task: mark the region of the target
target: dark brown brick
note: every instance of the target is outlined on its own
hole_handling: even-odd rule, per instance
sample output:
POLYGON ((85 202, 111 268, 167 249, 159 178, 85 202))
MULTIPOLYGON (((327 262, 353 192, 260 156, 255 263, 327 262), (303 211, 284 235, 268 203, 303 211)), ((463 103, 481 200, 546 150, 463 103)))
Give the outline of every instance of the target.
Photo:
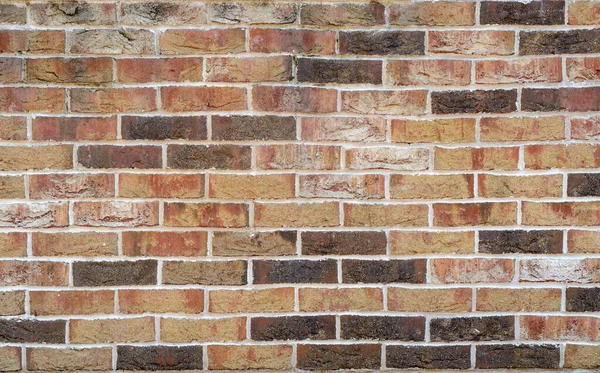
POLYGON ((184 117, 178 116, 170 117, 136 116, 124 116, 122 119, 122 135, 123 139, 131 140, 136 139, 160 140, 171 139, 204 140, 207 138, 206 117, 202 116, 190 117, 184 117))
POLYGON ((251 165, 251 147, 247 146, 223 145, 170 145, 167 150, 167 157, 168 167, 174 169, 250 169, 251 165))
POLYGON ((545 369, 555 369, 559 367, 560 355, 559 345, 481 345, 476 347, 476 368, 485 369, 532 369, 536 368, 545 369))
POLYGON ((519 51, 520 55, 550 54, 581 53, 600 53, 600 29, 587 29, 585 30, 551 31, 532 31, 520 33, 519 51))
POLYGON ((425 33, 422 31, 350 31, 350 32, 340 32, 340 54, 346 54, 369 55, 424 55, 425 48, 424 43, 425 33))
POLYGON ((572 312, 596 312, 600 311, 600 288, 566 288, 566 310, 572 312))
POLYGON ((77 153, 79 165, 89 168, 132 168, 139 169, 162 168, 162 149, 158 146, 127 146, 105 145, 86 145, 78 148, 77 153))
POLYGON ((543 0, 541 1, 532 1, 527 3, 517 2, 507 2, 485 1, 481 2, 480 19, 480 24, 509 24, 532 25, 560 25, 564 24, 565 14, 565 1, 543 0))
POLYGON ((15 343, 44 343, 65 344, 66 320, 52 320, 46 321, 30 319, 25 320, 7 319, 2 319, 0 322, 0 342, 15 343))
POLYGON ((386 346, 386 363, 388 368, 393 368, 406 369, 410 368, 433 369, 458 369, 465 370, 469 369, 471 365, 470 356, 470 346, 464 345, 457 346, 386 346))
POLYGON ((254 283, 259 284, 284 283, 337 283, 337 262, 333 260, 312 261, 306 260, 284 260, 280 261, 272 260, 266 260, 262 261, 253 261, 254 283))
POLYGON ((377 60, 319 59, 321 58, 299 58, 297 66, 297 78, 299 82, 327 83, 350 84, 382 84, 382 62, 377 60))
POLYGON ((523 254, 558 254, 562 253, 563 239, 563 232, 558 230, 546 231, 533 231, 515 230, 513 231, 480 231, 479 236, 479 252, 483 253, 500 254, 518 253, 523 254))
POLYGON ((504 340, 513 340, 515 335, 514 324, 514 317, 510 316, 491 316, 489 317, 472 317, 450 318, 442 318, 432 319, 430 323, 430 332, 432 341, 481 341, 504 340))
POLYGON ((587 87, 583 88, 568 88, 546 89, 523 89, 522 93, 521 104, 523 111, 540 111, 544 112, 553 111, 571 111, 575 112, 584 111, 596 111, 600 110, 600 87, 587 87))
POLYGON ((342 263, 342 276, 344 283, 425 283, 426 279, 426 259, 417 259, 415 260, 344 260, 342 263))
POLYGON ((362 340, 366 339, 385 340, 418 341, 424 341, 426 321, 424 317, 399 317, 377 316, 361 316, 350 315, 341 317, 341 339, 357 339, 362 340))
POLYGON ((157 261, 153 260, 142 260, 138 261, 101 261, 91 262, 93 261, 77 262, 73 263, 73 281, 75 286, 114 286, 137 285, 153 285, 157 284, 157 261))
POLYGON ((575 197, 585 197, 600 196, 600 174, 569 174, 567 184, 567 192, 568 196, 575 197))
POLYGON ((471 113, 504 113, 516 111, 517 90, 477 90, 475 91, 454 91, 432 92, 432 110, 434 114, 471 113))
POLYGON ((230 140, 234 141, 257 140, 296 140, 296 119, 291 116, 277 116, 269 115, 267 116, 212 116, 212 138, 215 140, 230 140))
POLYGON ((380 25, 385 23, 385 5, 372 0, 370 3, 362 4, 304 4, 301 9, 301 23, 306 25, 327 26, 350 26, 354 25, 361 26, 371 26, 380 25))
POLYGON ((302 254, 307 255, 384 255, 386 252, 386 247, 387 241, 385 232, 303 232, 301 236, 302 244, 302 254))
POLYGON ((379 369, 381 365, 381 346, 377 344, 332 345, 312 345, 298 345, 297 354, 297 367, 301 369, 318 370, 359 369, 379 369))
POLYGON ((193 262, 189 261, 171 261, 163 263, 163 283, 167 284, 184 285, 188 284, 211 285, 245 285, 247 282, 247 262, 242 260, 233 260, 231 261, 208 261, 204 262, 200 261, 193 262))
POLYGON ((251 319, 251 339, 259 341, 286 340, 307 340, 305 339, 318 340, 335 339, 336 331, 336 323, 335 316, 331 315, 329 316, 298 316, 276 317, 256 317, 251 319))
POLYGON ((180 347, 174 346, 117 346, 117 370, 180 370, 203 369, 203 363, 202 346, 184 346, 180 347))

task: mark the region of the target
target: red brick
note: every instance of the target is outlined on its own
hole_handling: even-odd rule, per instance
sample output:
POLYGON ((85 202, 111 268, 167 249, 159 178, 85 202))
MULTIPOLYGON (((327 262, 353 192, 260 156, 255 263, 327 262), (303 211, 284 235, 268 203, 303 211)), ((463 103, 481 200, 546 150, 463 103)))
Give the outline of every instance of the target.
POLYGON ((572 118, 570 121, 571 138, 578 140, 596 140, 600 139, 600 116, 594 116, 587 118, 572 118))
POLYGON ((254 52, 269 53, 317 54, 322 55, 331 55, 335 53, 335 32, 331 31, 303 30, 299 29, 250 29, 250 51, 254 52))
POLYGON ((500 56, 513 55, 515 51, 514 38, 514 31, 486 30, 480 30, 478 31, 433 31, 429 33, 429 41, 428 48, 430 52, 442 54, 452 54, 472 56, 500 56))
POLYGON ((123 197, 140 198, 201 198, 204 194, 204 175, 194 174, 119 174, 119 196, 123 197))
POLYGON ((178 232, 154 231, 130 231, 122 233, 122 241, 123 255, 140 257, 143 256, 163 256, 190 257, 205 256, 207 252, 207 232, 178 232))
POLYGON ((109 174, 55 174, 42 174, 29 176, 29 188, 30 198, 35 199, 55 199, 78 198, 97 198, 114 197, 115 193, 114 186, 114 176, 109 174))
POLYGON ((187 81, 194 82, 198 82, 203 80, 202 73, 203 58, 126 58, 126 59, 116 59, 117 76, 118 82, 129 83, 140 83, 161 82, 165 81, 170 82, 183 82, 187 81))
POLYGON ((159 43, 161 54, 191 54, 222 53, 240 53, 245 51, 245 32, 243 29, 234 28, 230 29, 185 30, 167 30, 160 34, 159 43))
POLYGON ((36 54, 60 54, 65 52, 65 36, 64 31, 60 30, 0 30, 0 53, 36 54))
POLYGON ((247 110, 246 88, 222 87, 162 87, 161 94, 163 106, 166 111, 175 112, 198 111, 206 111, 215 110, 224 111, 247 110))
POLYGON ((23 60, 19 58, 0 58, 0 83, 16 83, 22 81, 22 68, 23 60))
POLYGON ((142 112, 153 111, 157 109, 156 102, 156 91, 152 88, 106 88, 102 89, 82 88, 75 88, 70 91, 71 97, 71 109, 73 112, 88 113, 103 113, 126 112, 142 112))
POLYGON ((588 111, 596 111, 600 110, 600 87, 583 87, 575 88, 569 87, 567 88, 527 88, 523 89, 521 99, 521 109, 524 111, 542 112, 559 111, 579 112, 588 111))
POLYGON ((543 340, 566 341, 598 341, 600 337, 600 319, 595 317, 575 316, 520 316, 520 322, 521 338, 527 340, 543 340))
POLYGON ((110 314, 114 313, 114 291, 110 290, 103 290, 99 291, 30 291, 30 305, 31 313, 37 316, 60 315, 81 315, 104 314, 110 314))
POLYGON ((117 119, 115 115, 110 117, 34 117, 32 123, 32 136, 33 140, 52 141, 92 141, 115 140, 117 133, 117 119))
POLYGON ((288 87, 258 86, 254 86, 252 90, 252 104, 255 109, 259 111, 278 112, 299 112, 322 113, 337 112, 337 90, 311 87, 288 87))
POLYGON ((16 113, 21 112, 60 113, 65 112, 65 93, 64 89, 54 88, 44 88, 18 87, 16 88, 0 88, 0 112, 16 113))

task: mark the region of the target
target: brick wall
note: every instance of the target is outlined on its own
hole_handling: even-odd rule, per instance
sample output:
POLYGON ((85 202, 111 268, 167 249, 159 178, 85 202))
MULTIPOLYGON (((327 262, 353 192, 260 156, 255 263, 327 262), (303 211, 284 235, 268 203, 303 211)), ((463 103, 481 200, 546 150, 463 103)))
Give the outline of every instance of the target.
POLYGON ((0 371, 141 370, 258 370, 290 371, 354 369, 389 371, 405 368, 438 369, 600 369, 600 79, 600 1, 504 1, 402 2, 329 1, 145 2, 139 0, 72 2, 1 0, 0 17, 0 371))

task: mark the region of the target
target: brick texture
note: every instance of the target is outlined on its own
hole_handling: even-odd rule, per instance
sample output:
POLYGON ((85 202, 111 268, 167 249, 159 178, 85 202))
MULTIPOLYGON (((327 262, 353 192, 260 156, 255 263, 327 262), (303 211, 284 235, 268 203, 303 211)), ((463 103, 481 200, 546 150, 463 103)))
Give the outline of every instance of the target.
POLYGON ((187 371, 219 372, 400 371, 599 371, 600 365, 600 2, 596 0, 119 0, 0 0, 0 372, 187 371))

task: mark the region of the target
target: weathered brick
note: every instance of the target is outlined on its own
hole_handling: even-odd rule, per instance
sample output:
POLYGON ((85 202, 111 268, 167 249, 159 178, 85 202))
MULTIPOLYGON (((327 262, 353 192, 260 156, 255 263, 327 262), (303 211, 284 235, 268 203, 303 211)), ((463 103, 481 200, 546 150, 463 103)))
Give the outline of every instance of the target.
POLYGON ((349 283, 426 283, 426 260, 422 259, 408 260, 365 260, 349 259, 342 261, 342 283, 349 283))
POLYGON ((579 230, 569 230, 567 244, 569 253, 596 253, 600 251, 600 246, 598 244, 600 237, 600 232, 595 231, 579 230))
POLYGON ((386 128, 386 124, 383 118, 322 117, 304 117, 300 119, 301 121, 301 136, 302 140, 317 141, 341 141, 368 142, 383 141, 385 138, 386 128))
POLYGON ((249 369, 254 370, 287 370, 291 369, 292 346, 283 345, 269 346, 215 345, 208 345, 208 369, 243 370, 249 369))
POLYGON ((67 263, 57 262, 23 261, 0 261, 0 286, 67 286, 69 282, 69 269, 67 263))
POLYGON ((600 116, 595 116, 587 118, 571 118, 570 123, 571 138, 578 140, 597 140, 599 137, 600 120, 600 116))
POLYGON ((334 316, 329 315, 327 316, 296 316, 274 317, 254 317, 251 321, 251 339, 259 341, 286 340, 304 340, 308 339, 315 340, 320 340, 335 339, 336 322, 334 316))
POLYGON ((382 84, 382 62, 374 60, 325 59, 315 58, 299 58, 297 62, 297 79, 299 82, 322 83, 351 84, 382 84))
POLYGON ((197 58, 126 58, 116 60, 117 80, 124 83, 144 83, 168 81, 171 82, 198 82, 203 80, 202 71, 203 58, 197 58))
POLYGON ((147 316, 143 317, 120 319, 115 318, 105 319, 74 319, 70 320, 69 329, 69 339, 71 344, 88 344, 111 343, 148 342, 153 342, 155 339, 155 328, 154 317, 147 316))
POLYGON ((425 317, 406 317, 372 316, 362 316, 346 315, 341 317, 341 322, 340 326, 342 339, 356 339, 361 340, 370 339, 374 340, 415 341, 423 341, 425 337, 425 317))
POLYGON ((65 340, 66 320, 45 320, 27 319, 23 320, 13 319, 0 319, 0 341, 4 343, 41 343, 64 344, 65 340))
POLYGON ((293 3, 246 2, 221 2, 219 3, 211 4, 211 20, 218 23, 231 24, 243 23, 248 24, 286 24, 295 22, 298 14, 298 6, 293 3))
POLYGON ((172 370, 203 369, 203 352, 201 346, 117 346, 117 370, 172 370))
POLYGON ((253 276, 255 284, 298 283, 337 283, 338 274, 337 273, 337 261, 331 260, 258 260, 253 262, 253 276))
POLYGON ((477 299, 476 310, 484 312, 556 312, 560 311, 561 305, 561 289, 523 288, 479 288, 477 291, 477 299))
POLYGON ((382 255, 386 253, 386 248, 387 240, 384 232, 366 232, 362 231, 352 232, 343 232, 302 232, 301 237, 303 255, 382 255))
POLYGON ((580 316, 528 316, 520 316, 520 338, 526 340, 535 340, 576 341, 585 341, 589 342, 598 340, 598 318, 594 317, 580 316))
POLYGON ((60 54, 65 52, 65 34, 63 30, 0 30, 0 53, 36 54, 60 54))
POLYGON ((218 290, 210 291, 209 296, 209 311, 217 313, 272 313, 293 312, 294 308, 294 288, 277 288, 275 289, 237 290, 218 290))
POLYGON ((600 224, 600 217, 597 213, 597 209, 600 208, 600 203, 596 202, 558 202, 554 203, 550 202, 534 202, 524 201, 522 207, 523 225, 563 226, 564 225, 595 226, 600 224))
POLYGON ((583 58, 568 58, 566 62, 566 73, 569 79, 570 80, 576 82, 597 81, 600 80, 600 58, 594 57, 585 57, 583 58))
POLYGON ((380 146, 378 147, 373 147, 351 148, 346 150, 345 159, 346 157, 346 167, 350 169, 387 169, 399 171, 413 171, 424 170, 429 167, 429 150, 425 148, 405 148, 393 146, 380 146))
POLYGON ((411 232, 401 231, 391 231, 389 235, 390 254, 397 255, 442 254, 470 254, 474 252, 474 236, 473 232, 425 232, 415 231, 411 232))
POLYGON ((390 183, 389 190, 391 198, 402 199, 436 199, 451 198, 455 199, 466 198, 472 198, 474 195, 473 188, 474 180, 472 175, 403 175, 397 174, 390 176, 390 183))
POLYGON ((223 145, 169 145, 167 149, 167 167, 173 169, 231 169, 235 170, 248 169, 251 167, 251 146, 223 145))
POLYGON ((476 351, 476 368, 489 369, 497 369, 501 368, 508 369, 558 369, 560 360, 560 350, 558 345, 529 345, 524 344, 520 345, 485 345, 477 346, 476 351))
POLYGON ((118 251, 118 238, 116 233, 106 232, 59 232, 55 233, 35 232, 32 235, 32 254, 36 256, 108 256, 117 255, 118 251))
POLYGON ((464 370, 469 369, 471 365, 470 358, 470 346, 386 346, 386 361, 387 367, 406 369, 410 368, 433 369, 459 369, 464 370))
POLYGON ((122 245, 123 255, 130 256, 188 256, 193 257, 206 255, 208 235, 206 232, 183 232, 179 231, 175 232, 161 231, 127 231, 122 233, 122 245))
POLYGON ((370 55, 423 55, 425 52, 425 33, 422 31, 342 31, 339 36, 339 54, 370 55))
POLYGON ((21 361, 22 355, 20 347, 5 346, 7 347, 0 347, 0 371, 18 371, 22 369, 21 361))
POLYGON ((12 116, 4 117, 0 116, 0 140, 25 140, 27 137, 27 125, 25 117, 12 116))
POLYGON ((297 352, 297 365, 300 369, 319 370, 358 369, 379 369, 381 365, 381 346, 377 344, 330 345, 323 345, 311 344, 309 345, 298 345, 297 352))
POLYGON ((431 341, 497 341, 510 340, 514 339, 515 333, 514 324, 514 317, 510 316, 491 316, 489 317, 472 317, 450 318, 436 318, 431 320, 430 325, 431 341))
POLYGON ((599 147, 595 144, 543 145, 530 145, 525 147, 525 168, 530 169, 573 168, 597 168, 600 164, 600 156, 599 147))
POLYGON ((457 119, 412 120, 398 119, 391 120, 391 141, 401 143, 450 143, 473 142, 475 139, 475 120, 472 118, 461 118, 457 119))
POLYGON ((560 58, 546 58, 542 59, 524 58, 516 60, 493 60, 477 61, 475 66, 476 70, 476 82, 483 84, 498 84, 533 83, 553 83, 562 81, 562 66, 560 58))
POLYGON ((246 317, 232 317, 230 318, 192 319, 174 318, 162 318, 160 322, 161 330, 160 340, 165 342, 172 343, 234 341, 240 341, 246 338, 246 317))
POLYGON ((114 25, 117 23, 116 4, 104 3, 100 4, 77 2, 51 2, 43 4, 30 4, 31 18, 34 24, 45 26, 84 25, 114 25))
POLYGON ((335 31, 315 30, 291 29, 251 28, 249 36, 250 51, 262 53, 286 53, 316 55, 330 55, 335 54, 335 31))
POLYGON ((331 289, 309 288, 299 288, 299 305, 300 311, 309 312, 347 312, 370 311, 383 311, 383 294, 381 288, 337 288, 331 289))
POLYGON ((472 31, 433 31, 429 32, 428 52, 438 54, 451 54, 471 56, 504 56, 515 54, 514 36, 514 31, 488 30, 482 30, 472 31))
MULTIPOLYGON (((20 315, 25 314, 25 291, 2 291, 0 294, 0 315, 5 316, 9 316, 20 315)), ((2 355, 1 348, 0 350, 0 355, 2 355)), ((4 359, 0 358, 0 362, 4 359)))
POLYGON ((566 310, 572 312, 596 312, 600 310, 600 288, 575 288, 571 287, 566 289, 566 310))
POLYGON ((119 312, 125 314, 164 313, 188 313, 193 314, 202 313, 204 306, 204 291, 200 289, 148 290, 134 290, 124 289, 118 291, 119 312))
POLYGON ((333 202, 313 203, 269 203, 257 202, 255 205, 255 226, 260 227, 331 227, 340 225, 338 203, 333 202))
POLYGON ((432 92, 431 96, 432 104, 432 110, 434 114, 472 113, 506 113, 516 111, 517 90, 476 90, 474 91, 454 91, 432 92))
POLYGON ((135 202, 113 201, 105 202, 73 202, 73 213, 74 225, 91 226, 124 227, 151 226, 158 225, 158 219, 159 209, 158 202, 135 202))
POLYGON ((209 176, 209 197, 223 199, 271 199, 294 198, 295 194, 295 176, 291 174, 259 175, 216 174, 209 176))
POLYGON ((115 140, 117 135, 117 116, 103 117, 81 117, 34 117, 32 121, 32 140, 51 141, 92 141, 115 140))
MULTIPOLYGON (((23 60, 19 58, 0 58, 0 82, 5 83, 19 83, 22 79, 22 70, 23 60)), ((0 12, 2 11, 0 8, 0 12)))
POLYGON ((548 282, 571 283, 595 283, 600 281, 600 262, 597 258, 575 259, 529 259, 521 261, 521 265, 519 277, 521 282, 548 282))
POLYGON ((207 81, 222 82, 255 82, 288 81, 292 79, 292 58, 289 56, 276 56, 272 57, 223 58, 213 58, 207 59, 206 69, 207 81))
POLYGON ((565 1, 543 1, 532 1, 528 3, 522 3, 514 1, 504 2, 484 1, 481 3, 480 16, 480 24, 529 25, 560 25, 564 24, 565 14, 565 1))
POLYGON ((505 283, 512 282, 514 276, 515 266, 514 260, 508 259, 492 259, 486 258, 464 259, 449 259, 441 258, 431 260, 431 282, 436 283, 444 283, 448 284, 457 283, 505 283))
POLYGON ((294 255, 296 252, 296 232, 292 231, 262 232, 214 232, 212 240, 212 254, 216 256, 261 256, 294 255))
POLYGON ((436 147, 434 155, 434 169, 439 170, 517 170, 519 158, 519 147, 498 147, 476 148, 448 148, 436 147))
POLYGON ((248 205, 237 203, 189 203, 167 202, 164 207, 164 225, 175 227, 209 227, 238 228, 248 226, 248 205))
POLYGON ((568 369, 598 369, 600 366, 600 362, 598 358, 600 355, 598 355, 599 350, 598 346, 573 344, 567 344, 565 350, 564 367, 568 369))
POLYGON ((168 55, 179 54, 194 54, 217 53, 239 53, 245 51, 245 30, 237 28, 230 29, 205 29, 201 30, 185 29, 173 29, 162 32, 159 37, 160 53, 168 55))
POLYGON ((27 8, 22 4, 0 4, 0 23, 7 24, 27 24, 27 8))
POLYGON ((600 4, 592 1, 575 1, 569 4, 568 15, 568 25, 596 25, 600 24, 600 4))
POLYGON ((37 316, 60 315, 81 315, 104 314, 112 314, 114 311, 114 291, 104 290, 98 291, 30 291, 30 313, 37 316))
POLYGON ((488 225, 512 225, 516 224, 517 216, 517 207, 516 203, 506 202, 507 203, 497 202, 483 202, 481 203, 464 203, 444 204, 436 203, 433 205, 434 219, 434 225, 444 227, 488 225))
POLYGON ((21 176, 0 176, 0 199, 21 199, 25 197, 24 178, 21 176))
POLYGON ((190 3, 164 2, 142 2, 140 3, 125 3, 121 5, 120 23, 126 25, 168 26, 180 26, 201 25, 207 23, 206 6, 202 3, 190 3))
POLYGON ((370 26, 381 25, 385 23, 385 6, 374 1, 367 4, 302 4, 300 18, 302 24, 318 26, 370 26))
POLYGON ((61 113, 65 111, 65 90, 57 88, 22 87, 8 88, 0 88, 0 112, 15 113, 42 112, 40 113, 61 113))
POLYGON ((90 88, 74 88, 70 90, 70 103, 72 112, 86 113, 145 112, 157 110, 156 97, 156 92, 154 88, 104 88, 100 89, 90 88))
POLYGON ((145 29, 125 28, 119 29, 83 29, 73 30, 68 32, 68 37, 70 41, 70 53, 77 54, 98 54, 121 55, 153 55, 155 48, 154 44, 155 36, 154 32, 145 29))
POLYGON ((27 247, 27 235, 22 232, 10 232, 8 233, 0 233, 0 257, 22 257, 27 255, 26 251, 27 247))
POLYGON ((114 186, 114 176, 109 174, 39 174, 39 175, 29 175, 29 194, 31 199, 55 199, 78 198, 95 198, 112 197, 115 195, 114 186))
POLYGON ((543 112, 556 111, 570 111, 574 112, 591 111, 596 111, 600 110, 600 89, 597 87, 585 87, 583 88, 565 88, 547 89, 539 88, 523 89, 521 101, 522 103, 522 110, 527 111, 539 111, 543 112))
POLYGON ((255 149, 256 167, 260 169, 298 169, 313 170, 318 169, 329 170, 338 169, 340 166, 340 147, 327 145, 316 145, 290 144, 288 145, 267 145, 257 146, 255 149))
POLYGON ((161 87, 162 104, 165 110, 171 112, 205 111, 216 110, 224 111, 243 110, 247 109, 246 88, 228 87, 161 87))
POLYGON ((281 116, 267 115, 265 116, 211 116, 212 132, 212 139, 217 140, 243 141, 250 140, 296 140, 296 119, 291 116, 281 116))
POLYGON ((328 113, 337 111, 337 90, 312 87, 284 86, 254 86, 252 89, 252 105, 258 111, 282 112, 328 113))
POLYGON ((169 284, 181 285, 188 284, 211 285, 243 285, 247 283, 247 262, 240 260, 232 261, 189 261, 185 262, 181 261, 171 261, 163 263, 163 276, 162 283, 169 284))
POLYGON ((113 81, 112 64, 112 58, 101 57, 99 58, 32 58, 25 61, 28 82, 71 83, 86 83, 90 84, 97 83, 105 83, 113 81))
POLYGON ((393 3, 389 5, 389 10, 390 24, 401 26, 469 26, 474 24, 475 20, 475 4, 471 2, 459 2, 441 1, 439 2, 431 2, 393 3))
POLYGON ((45 203, 12 203, 0 204, 0 227, 38 228, 64 227, 69 225, 68 210, 68 205, 65 203, 45 203))
POLYGON ((582 53, 598 53, 600 50, 600 29, 587 29, 589 30, 543 31, 523 31, 519 33, 519 55, 525 55, 563 54, 582 53))
POLYGON ((466 85, 470 83, 470 76, 471 64, 469 61, 453 60, 396 60, 387 62, 385 78, 388 84, 402 86, 435 85, 466 85))
POLYGON ((351 91, 342 91, 342 105, 341 110, 352 113, 365 114, 407 115, 421 115, 425 114, 426 106, 427 91, 421 90, 398 91, 386 90, 355 90, 351 91))
POLYGON ((344 226, 353 227, 369 227, 402 226, 406 227, 423 226, 427 226, 428 214, 427 205, 384 204, 355 204, 345 203, 343 207, 344 209, 344 226))
POLYGON ((548 231, 530 231, 520 230, 498 231, 486 231, 479 232, 479 252, 494 254, 523 253, 521 254, 557 254, 562 253, 563 232, 558 230, 548 231))
POLYGON ((138 285, 152 285, 157 283, 157 260, 140 260, 138 261, 79 261, 72 264, 72 272, 74 286, 115 286, 138 285))
POLYGON ((388 309, 392 311, 403 312, 414 312, 418 313, 427 312, 441 312, 445 313, 464 312, 470 312, 472 307, 472 290, 467 288, 443 289, 430 289, 398 288, 390 287, 388 290, 388 309))
POLYGON ((124 197, 161 198, 201 198, 204 194, 204 175, 192 174, 119 174, 119 196, 124 197))
POLYGON ((379 199, 384 198, 384 193, 385 181, 383 175, 374 175, 370 174, 364 175, 359 175, 349 174, 345 175, 335 174, 319 174, 317 175, 300 175, 299 180, 299 196, 307 198, 341 198, 364 199, 379 199))

